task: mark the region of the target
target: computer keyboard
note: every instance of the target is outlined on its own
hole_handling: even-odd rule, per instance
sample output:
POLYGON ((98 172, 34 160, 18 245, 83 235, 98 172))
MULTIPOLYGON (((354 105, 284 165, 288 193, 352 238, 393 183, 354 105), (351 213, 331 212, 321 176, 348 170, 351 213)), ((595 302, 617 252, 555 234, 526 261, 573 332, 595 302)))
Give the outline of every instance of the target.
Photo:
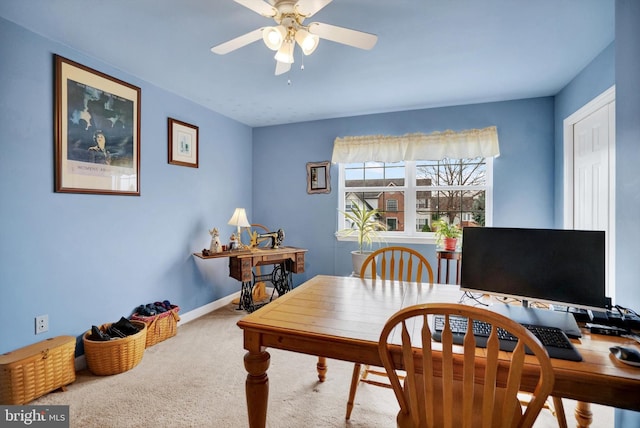
MULTIPOLYGON (((582 361, 581 355, 575 348, 566 335, 561 329, 553 327, 541 326, 522 324, 538 338, 547 351, 551 358, 555 358, 573 361, 582 361)), ((458 344, 462 344, 467 328, 467 318, 455 316, 450 316, 449 320, 453 336, 454 343, 458 344)), ((477 347, 486 347, 487 340, 491 331, 491 324, 485 322, 473 320, 473 329, 477 347)), ((501 328, 498 328, 498 336, 501 350, 506 351, 513 351, 517 342, 517 338, 501 328)), ((434 315, 434 332, 433 336, 435 340, 440 341, 442 331, 444 327, 444 315, 434 315)), ((527 348, 527 353, 531 353, 527 348)))

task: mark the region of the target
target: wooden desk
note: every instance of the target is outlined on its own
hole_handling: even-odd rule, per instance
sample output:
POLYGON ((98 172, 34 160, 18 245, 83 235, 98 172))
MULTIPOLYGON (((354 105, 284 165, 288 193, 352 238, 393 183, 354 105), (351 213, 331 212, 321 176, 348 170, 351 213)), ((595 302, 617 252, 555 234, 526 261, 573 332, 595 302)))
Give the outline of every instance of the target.
MULTIPOLYGON (((265 427, 267 414, 268 384, 267 370, 270 363, 269 347, 320 356, 317 369, 319 378, 323 380, 327 369, 326 358, 342 360, 377 366, 382 366, 377 347, 378 336, 386 320, 401 308, 424 302, 458 302, 461 296, 459 288, 453 285, 404 283, 346 277, 316 276, 289 293, 239 321, 238 326, 243 329, 245 354, 244 363, 248 374, 246 380, 246 394, 250 427, 265 427)), ((556 380, 552 395, 574 399, 583 402, 576 410, 577 426, 588 426, 591 421, 589 402, 639 411, 640 407, 640 369, 627 366, 614 360, 608 349, 613 344, 630 343, 630 339, 593 335, 585 331, 582 338, 574 342, 584 358, 582 363, 553 359, 556 380)), ((534 385, 522 385, 525 390, 534 385)))
POLYGON ((240 250, 228 251, 205 256, 201 253, 193 253, 200 258, 205 259, 229 257, 229 276, 241 282, 241 294, 239 302, 239 308, 252 312, 262 305, 253 302, 253 287, 257 282, 270 281, 280 297, 292 289, 292 273, 304 273, 304 266, 306 249, 284 246, 276 249, 264 248, 256 248, 248 250, 240 250), (274 265, 274 270, 270 274, 255 275, 252 268, 264 265, 274 265))

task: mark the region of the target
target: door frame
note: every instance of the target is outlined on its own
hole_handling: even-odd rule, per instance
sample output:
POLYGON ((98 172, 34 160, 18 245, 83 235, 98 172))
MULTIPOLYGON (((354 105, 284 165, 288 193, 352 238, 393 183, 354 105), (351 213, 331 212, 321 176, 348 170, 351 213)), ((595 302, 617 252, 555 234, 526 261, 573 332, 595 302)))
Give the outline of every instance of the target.
MULTIPOLYGON (((563 203, 563 228, 572 229, 574 225, 574 146, 574 125, 601 108, 615 101, 615 85, 613 85, 565 119, 563 123, 563 188, 564 192, 563 203)), ((615 240, 616 236, 615 229, 615 136, 615 103, 610 113, 610 119, 609 136, 609 215, 608 235, 606 242, 607 265, 606 288, 607 296, 615 300, 615 240), (613 121, 610 120, 613 114, 613 121)))

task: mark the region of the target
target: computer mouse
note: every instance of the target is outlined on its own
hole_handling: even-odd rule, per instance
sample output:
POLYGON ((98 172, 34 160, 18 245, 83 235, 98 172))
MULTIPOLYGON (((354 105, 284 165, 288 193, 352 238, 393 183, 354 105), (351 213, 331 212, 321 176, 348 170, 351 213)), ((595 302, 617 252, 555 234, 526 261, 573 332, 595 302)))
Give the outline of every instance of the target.
POLYGON ((640 366, 640 353, 637 349, 621 346, 614 346, 609 348, 612 354, 618 359, 622 362, 635 366, 640 366))

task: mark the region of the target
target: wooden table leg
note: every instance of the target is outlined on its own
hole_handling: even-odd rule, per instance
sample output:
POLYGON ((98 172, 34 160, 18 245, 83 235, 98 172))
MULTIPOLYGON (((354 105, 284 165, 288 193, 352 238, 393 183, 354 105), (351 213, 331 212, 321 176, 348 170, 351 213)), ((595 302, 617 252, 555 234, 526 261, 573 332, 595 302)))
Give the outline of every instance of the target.
POLYGON ((590 426, 592 422, 592 411, 591 413, 590 403, 588 403, 579 401, 576 403, 575 416, 578 428, 586 428, 590 426))
POLYGON ((324 382, 326 378, 327 366, 326 361, 326 357, 318 357, 317 370, 318 374, 318 378, 320 382, 324 382))
POLYGON ((269 388, 267 372, 270 362, 270 354, 265 351, 257 353, 247 352, 244 357, 244 365, 248 373, 245 384, 246 396, 249 424, 249 428, 265 428, 266 424, 266 420, 269 388))

